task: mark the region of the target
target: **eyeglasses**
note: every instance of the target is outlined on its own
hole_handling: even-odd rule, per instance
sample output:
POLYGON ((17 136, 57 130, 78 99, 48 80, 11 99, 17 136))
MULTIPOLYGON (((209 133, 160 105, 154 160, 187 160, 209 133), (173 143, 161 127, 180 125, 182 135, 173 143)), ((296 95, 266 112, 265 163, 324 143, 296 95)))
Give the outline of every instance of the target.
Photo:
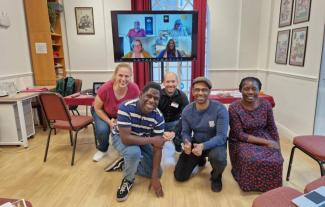
POLYGON ((195 93, 199 93, 201 91, 203 93, 207 93, 211 90, 207 88, 194 88, 193 91, 195 93))

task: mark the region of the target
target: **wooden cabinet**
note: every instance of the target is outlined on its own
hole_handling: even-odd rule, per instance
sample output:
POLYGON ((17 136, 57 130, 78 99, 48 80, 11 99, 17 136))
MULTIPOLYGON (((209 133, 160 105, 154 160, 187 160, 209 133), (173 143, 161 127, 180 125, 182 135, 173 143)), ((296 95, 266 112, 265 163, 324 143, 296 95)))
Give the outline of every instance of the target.
POLYGON ((48 2, 54 2, 58 3, 58 0, 24 0, 25 12, 29 41, 35 85, 55 85, 57 79, 65 78, 66 74, 64 55, 63 44, 61 32, 60 13, 57 12, 56 23, 51 32, 48 8, 48 2))

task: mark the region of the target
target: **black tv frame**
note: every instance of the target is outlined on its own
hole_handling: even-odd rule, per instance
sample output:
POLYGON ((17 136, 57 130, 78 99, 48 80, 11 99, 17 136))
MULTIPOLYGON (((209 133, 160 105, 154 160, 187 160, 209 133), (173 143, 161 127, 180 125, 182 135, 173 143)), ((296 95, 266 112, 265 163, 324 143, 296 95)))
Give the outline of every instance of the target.
POLYGON ((198 24, 197 19, 198 21, 198 12, 193 10, 194 11, 179 11, 175 10, 163 11, 134 11, 116 10, 111 12, 112 35, 113 39, 114 61, 117 62, 169 62, 188 61, 192 61, 197 59, 197 52, 198 24), (119 58, 117 57, 121 57, 124 55, 122 54, 117 54, 120 50, 118 49, 120 45, 119 46, 118 25, 117 14, 149 14, 147 15, 153 14, 167 14, 165 15, 171 14, 169 15, 178 14, 192 14, 193 19, 192 24, 192 44, 191 57, 164 58, 158 58, 154 57, 150 58, 119 58))

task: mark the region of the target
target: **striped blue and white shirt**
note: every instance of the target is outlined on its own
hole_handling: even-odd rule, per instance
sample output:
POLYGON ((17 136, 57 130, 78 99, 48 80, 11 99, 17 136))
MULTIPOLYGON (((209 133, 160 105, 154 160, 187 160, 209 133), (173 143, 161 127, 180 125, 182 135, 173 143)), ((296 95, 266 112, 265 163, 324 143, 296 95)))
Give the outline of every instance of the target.
MULTIPOLYGON (((162 135, 164 131, 164 126, 165 124, 163 116, 159 109, 157 108, 148 114, 142 114, 139 107, 139 99, 133 99, 120 104, 119 109, 117 115, 117 122, 118 128, 131 127, 131 134, 142 137, 149 137, 158 135, 162 135)), ((118 134, 118 129, 116 129, 116 130, 118 134)))

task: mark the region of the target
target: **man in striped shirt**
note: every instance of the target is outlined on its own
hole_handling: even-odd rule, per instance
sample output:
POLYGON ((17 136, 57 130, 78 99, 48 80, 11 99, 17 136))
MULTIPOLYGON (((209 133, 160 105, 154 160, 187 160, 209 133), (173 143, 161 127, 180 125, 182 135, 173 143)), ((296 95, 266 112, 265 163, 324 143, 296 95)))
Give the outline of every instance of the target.
POLYGON ((165 141, 174 138, 174 132, 164 132, 164 119, 162 114, 157 107, 159 101, 161 88, 160 85, 154 82, 150 82, 145 86, 140 95, 139 99, 130 100, 120 105, 118 112, 117 121, 118 129, 113 132, 112 141, 113 145, 117 151, 121 154, 123 158, 114 163, 107 171, 110 171, 123 169, 124 178, 117 192, 117 201, 122 201, 126 200, 133 185, 136 174, 139 175, 151 178, 150 187, 152 187, 158 197, 163 196, 163 192, 160 180, 162 172, 160 166, 163 145, 165 141))

